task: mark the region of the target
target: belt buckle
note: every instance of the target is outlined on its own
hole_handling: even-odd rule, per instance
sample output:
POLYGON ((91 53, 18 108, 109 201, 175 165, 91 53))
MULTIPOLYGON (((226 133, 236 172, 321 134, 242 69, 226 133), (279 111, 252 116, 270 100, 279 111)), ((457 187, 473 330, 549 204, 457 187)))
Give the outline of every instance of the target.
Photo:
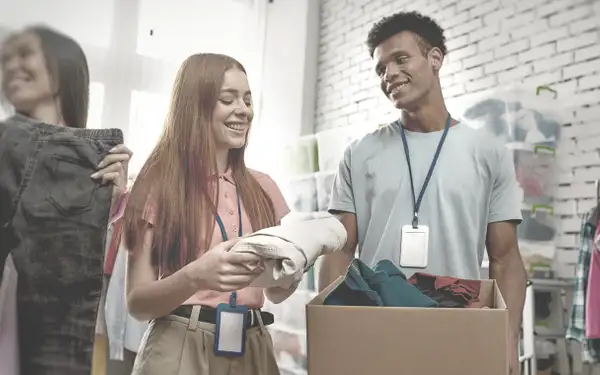
POLYGON ((255 324, 255 316, 256 310, 251 310, 249 311, 250 317, 249 327, 253 327, 255 324))

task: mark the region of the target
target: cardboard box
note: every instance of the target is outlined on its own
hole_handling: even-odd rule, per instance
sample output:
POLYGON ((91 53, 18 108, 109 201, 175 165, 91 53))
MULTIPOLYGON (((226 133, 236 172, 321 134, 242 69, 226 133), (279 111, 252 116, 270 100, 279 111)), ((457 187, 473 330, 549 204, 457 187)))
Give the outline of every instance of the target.
POLYGON ((307 323, 307 354, 309 375, 377 375, 381 374, 416 375, 507 375, 509 371, 509 334, 508 311, 495 281, 491 280, 482 280, 480 299, 488 308, 478 309, 369 307, 331 306, 322 305, 325 297, 344 280, 340 277, 312 300, 306 307, 307 323))

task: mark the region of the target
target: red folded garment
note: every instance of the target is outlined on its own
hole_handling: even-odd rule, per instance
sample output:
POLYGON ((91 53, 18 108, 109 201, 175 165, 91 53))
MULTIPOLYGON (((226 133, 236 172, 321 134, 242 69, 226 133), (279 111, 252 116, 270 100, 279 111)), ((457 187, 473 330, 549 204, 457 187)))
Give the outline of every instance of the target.
POLYGON ((417 272, 408 281, 419 289, 424 294, 440 303, 440 307, 470 307, 477 303, 480 291, 481 282, 477 280, 466 280, 453 277, 440 276, 417 272))

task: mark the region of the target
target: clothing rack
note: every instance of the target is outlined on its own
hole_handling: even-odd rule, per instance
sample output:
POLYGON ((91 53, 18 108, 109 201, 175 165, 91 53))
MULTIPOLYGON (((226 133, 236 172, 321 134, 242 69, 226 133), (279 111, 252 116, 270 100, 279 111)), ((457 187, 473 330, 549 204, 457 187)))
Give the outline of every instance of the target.
MULTIPOLYGON (((578 269, 575 278, 576 288, 575 286, 574 295, 566 299, 572 301, 573 305, 569 314, 571 315, 569 326, 567 330, 567 339, 573 341, 571 348, 573 351, 573 363, 572 365, 573 375, 600 375, 600 362, 596 358, 593 362, 578 360, 581 358, 586 345, 590 345, 585 336, 585 327, 582 323, 585 307, 585 301, 582 305, 582 298, 585 300, 585 294, 582 295, 581 286, 578 284, 588 282, 587 276, 581 280, 582 275, 580 272, 589 273, 590 269, 589 266, 581 266, 585 263, 579 263, 583 261, 587 263, 591 262, 590 255, 582 255, 580 252, 578 263, 578 269), (580 311, 576 312, 572 309, 577 309, 580 311), (575 328, 571 328, 573 324, 575 328)), ((591 209, 581 216, 582 222, 582 228, 595 214, 600 207, 600 179, 595 179, 596 195, 596 207, 591 209)), ((597 343, 591 346, 595 348, 590 351, 587 356, 598 357, 597 343)), ((590 246, 586 246, 586 252, 591 251, 597 251, 590 246)), ((589 236, 586 241, 590 241, 589 236)), ((583 251, 583 246, 579 252, 583 251)), ((584 235, 583 230, 581 235, 584 235)))
MULTIPOLYGON (((588 364, 583 372, 587 375, 592 375, 600 373, 600 364, 596 363, 597 364, 588 364)), ((595 182, 596 201, 596 205, 600 208, 600 179, 596 179, 595 182)))

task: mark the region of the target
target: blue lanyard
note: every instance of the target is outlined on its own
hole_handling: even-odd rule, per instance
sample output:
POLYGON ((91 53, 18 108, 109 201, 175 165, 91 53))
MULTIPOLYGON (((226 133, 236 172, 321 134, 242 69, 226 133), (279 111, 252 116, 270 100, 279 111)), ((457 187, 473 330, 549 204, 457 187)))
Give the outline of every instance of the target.
POLYGON ((418 197, 416 197, 415 192, 412 170, 410 160, 408 144, 406 138, 404 126, 399 122, 401 129, 401 135, 410 177, 411 188, 413 199, 414 214, 412 222, 413 229, 417 229, 418 225, 418 212, 426 189, 430 180, 446 137, 452 120, 451 116, 449 113, 448 116, 443 133, 439 142, 431 164, 418 197))
MULTIPOLYGON (((243 230, 242 229, 242 219, 241 204, 239 192, 236 190, 237 199, 238 213, 239 224, 238 229, 238 237, 242 237, 243 230)), ((220 229, 223 241, 227 241, 228 239, 227 233, 223 222, 219 214, 217 213, 216 212, 215 218, 218 225, 220 229)))
MULTIPOLYGON (((236 191, 238 211, 238 237, 242 237, 243 230, 242 229, 242 221, 241 202, 239 192, 236 186, 236 191)), ((227 241, 228 237, 223 221, 218 213, 216 213, 215 218, 220 230, 223 241, 227 241)), ((230 306, 235 307, 237 298, 237 291, 232 291, 230 298, 230 306)))

